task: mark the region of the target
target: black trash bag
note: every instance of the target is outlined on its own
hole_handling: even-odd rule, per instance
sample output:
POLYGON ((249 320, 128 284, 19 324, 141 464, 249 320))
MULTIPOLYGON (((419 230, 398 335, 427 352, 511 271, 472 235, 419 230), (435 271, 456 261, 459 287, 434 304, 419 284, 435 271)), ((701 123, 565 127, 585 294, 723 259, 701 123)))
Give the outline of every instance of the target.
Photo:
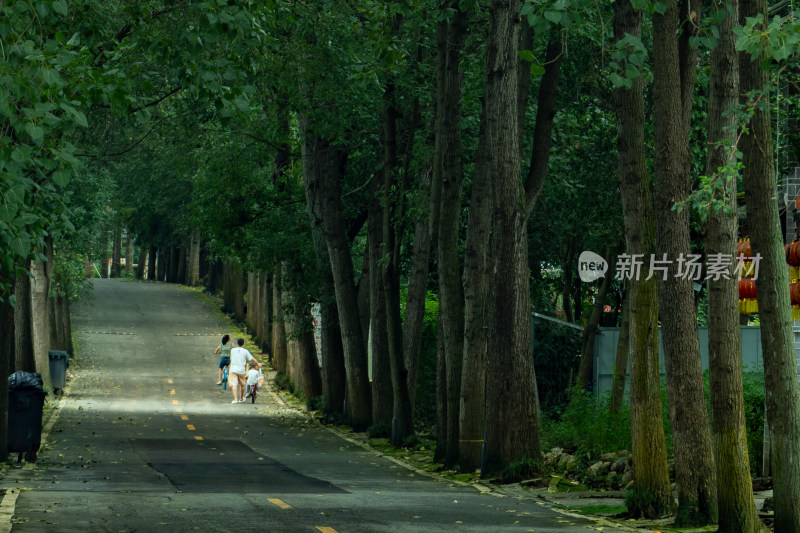
POLYGON ((43 381, 40 373, 21 371, 17 371, 9 376, 9 392, 17 390, 38 391, 44 395, 48 394, 44 390, 43 385, 43 381))

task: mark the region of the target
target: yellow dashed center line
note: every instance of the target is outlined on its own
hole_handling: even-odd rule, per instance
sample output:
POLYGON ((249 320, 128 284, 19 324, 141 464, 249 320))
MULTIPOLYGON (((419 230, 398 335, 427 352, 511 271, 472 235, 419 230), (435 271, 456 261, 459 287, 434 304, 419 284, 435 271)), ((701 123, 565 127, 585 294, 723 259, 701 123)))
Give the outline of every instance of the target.
POLYGON ((168 379, 168 384, 172 384, 174 383, 173 379, 168 379))
POLYGON ((282 509, 291 509, 294 508, 282 500, 277 498, 268 498, 267 501, 278 507, 282 509))
POLYGON ((330 527, 324 526, 316 526, 315 528, 321 533, 339 533, 335 529, 330 527))
POLYGON ((185 421, 189 419, 190 418, 186 415, 181 415, 180 419, 185 421))
POLYGON ((175 389, 170 389, 169 391, 170 395, 175 395, 176 392, 175 389))
POLYGON ((201 436, 195 436, 194 438, 195 440, 202 441, 203 439, 203 437, 201 436))
POLYGON ((179 403, 179 401, 177 400, 172 400, 172 404, 174 405, 178 405, 179 403))
POLYGON ((191 424, 187 424, 186 426, 188 430, 193 431, 197 430, 196 429, 195 426, 191 424))

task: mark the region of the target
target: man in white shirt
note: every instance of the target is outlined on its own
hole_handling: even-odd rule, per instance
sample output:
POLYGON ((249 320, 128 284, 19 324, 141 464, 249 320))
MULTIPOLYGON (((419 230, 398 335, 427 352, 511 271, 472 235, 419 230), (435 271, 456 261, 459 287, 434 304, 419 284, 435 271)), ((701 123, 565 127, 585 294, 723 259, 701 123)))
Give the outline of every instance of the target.
MULTIPOLYGON (((236 340, 238 345, 231 350, 231 357, 229 373, 229 381, 234 399, 231 403, 244 403, 243 397, 245 386, 245 379, 248 361, 255 360, 251 353, 243 347, 244 343, 244 339, 240 338, 236 340)), ((261 368, 262 364, 255 361, 256 368, 261 368)))

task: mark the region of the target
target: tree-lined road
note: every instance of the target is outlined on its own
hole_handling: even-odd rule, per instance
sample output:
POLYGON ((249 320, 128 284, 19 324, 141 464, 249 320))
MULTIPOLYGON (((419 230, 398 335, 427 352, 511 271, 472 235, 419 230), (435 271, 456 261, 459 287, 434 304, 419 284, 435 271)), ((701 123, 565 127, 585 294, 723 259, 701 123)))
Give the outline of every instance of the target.
POLYGON ((13 513, 13 532, 52 531, 64 532, 239 531, 354 533, 442 531, 487 532, 585 532, 591 524, 565 516, 530 502, 480 492, 474 488, 440 482, 381 457, 308 420, 269 394, 262 394, 255 403, 231 404, 232 394, 217 387, 214 349, 227 328, 207 302, 193 292, 174 285, 118 280, 94 280, 94 298, 73 309, 74 328, 79 334, 79 357, 67 372, 71 375, 63 398, 36 464, 11 469, 2 484, 8 491, 0 507, 0 512, 13 513))

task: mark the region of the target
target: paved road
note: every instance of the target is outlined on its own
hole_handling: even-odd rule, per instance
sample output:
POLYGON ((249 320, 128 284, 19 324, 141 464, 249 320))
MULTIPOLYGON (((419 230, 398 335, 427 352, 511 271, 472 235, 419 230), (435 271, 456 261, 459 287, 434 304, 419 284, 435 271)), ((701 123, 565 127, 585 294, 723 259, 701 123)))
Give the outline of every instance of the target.
POLYGON ((0 482, 8 491, 0 506, 0 526, 12 514, 13 532, 98 532, 253 531, 298 533, 509 532, 585 532, 590 524, 554 512, 534 503, 480 492, 473 488, 437 481, 373 453, 323 427, 307 423, 305 417, 265 393, 253 404, 231 404, 232 395, 217 386, 213 351, 226 328, 208 304, 191 291, 174 285, 120 280, 94 280, 94 298, 74 308, 73 326, 79 334, 79 357, 69 369, 67 391, 45 432, 48 436, 35 464, 13 467, 0 482))

